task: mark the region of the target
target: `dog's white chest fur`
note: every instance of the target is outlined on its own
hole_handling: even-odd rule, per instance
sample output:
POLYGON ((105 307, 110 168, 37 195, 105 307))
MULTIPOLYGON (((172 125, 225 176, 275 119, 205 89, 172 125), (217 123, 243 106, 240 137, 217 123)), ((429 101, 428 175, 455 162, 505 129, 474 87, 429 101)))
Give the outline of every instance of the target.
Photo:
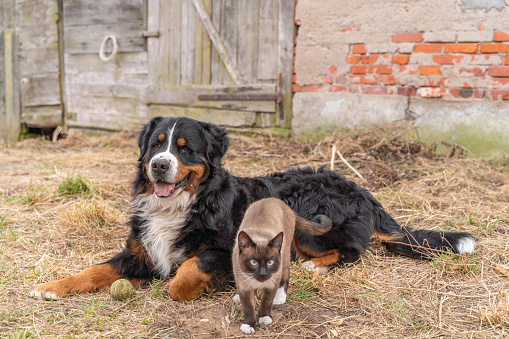
POLYGON ((174 197, 163 199, 157 197, 153 194, 140 196, 135 203, 139 216, 143 217, 146 221, 142 226, 141 241, 143 246, 147 252, 154 265, 154 269, 164 278, 168 277, 176 264, 181 264, 185 259, 183 250, 175 247, 174 244, 181 230, 185 223, 187 215, 194 199, 190 198, 189 193, 181 191, 174 197))

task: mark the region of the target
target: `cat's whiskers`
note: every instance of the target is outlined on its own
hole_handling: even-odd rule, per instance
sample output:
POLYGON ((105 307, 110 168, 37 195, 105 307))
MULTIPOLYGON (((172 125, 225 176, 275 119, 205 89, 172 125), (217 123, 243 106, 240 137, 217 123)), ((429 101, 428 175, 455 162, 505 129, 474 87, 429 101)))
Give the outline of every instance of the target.
POLYGON ((252 284, 256 281, 255 276, 255 274, 251 273, 242 272, 242 277, 244 278, 241 283, 244 284, 244 283, 248 283, 248 288, 250 288, 252 284))
POLYGON ((270 279, 267 281, 274 284, 279 284, 280 277, 275 276, 277 275, 272 275, 270 279))

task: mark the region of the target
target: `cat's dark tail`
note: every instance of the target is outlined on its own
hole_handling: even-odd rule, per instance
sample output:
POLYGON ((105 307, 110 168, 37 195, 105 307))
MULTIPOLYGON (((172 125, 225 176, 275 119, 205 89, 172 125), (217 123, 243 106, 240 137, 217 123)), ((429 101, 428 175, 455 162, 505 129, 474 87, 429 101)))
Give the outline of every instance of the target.
POLYGON ((453 251, 459 254, 468 254, 474 252, 475 244, 475 239, 470 233, 462 232, 444 232, 425 230, 413 230, 407 227, 402 227, 386 212, 381 208, 375 208, 375 214, 372 221, 374 229, 375 236, 381 240, 386 246, 392 252, 413 258, 431 258, 444 251, 453 251))
POLYGON ((328 232, 332 227, 332 223, 331 219, 324 215, 317 215, 316 218, 319 223, 312 222, 297 215, 296 216, 296 223, 295 227, 300 230, 309 234, 314 235, 322 235, 328 232))

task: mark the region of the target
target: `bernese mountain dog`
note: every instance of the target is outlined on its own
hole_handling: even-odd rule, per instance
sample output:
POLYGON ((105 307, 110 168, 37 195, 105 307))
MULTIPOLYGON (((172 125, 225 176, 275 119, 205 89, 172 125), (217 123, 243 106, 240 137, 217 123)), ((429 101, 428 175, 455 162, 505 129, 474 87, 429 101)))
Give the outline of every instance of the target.
POLYGON ((413 258, 430 257, 438 251, 453 251, 460 254, 474 252, 475 238, 468 233, 442 232, 402 228, 370 193, 336 172, 324 169, 299 168, 255 178, 233 176, 222 167, 222 159, 229 145, 226 129, 185 117, 171 118, 155 117, 143 127, 138 138, 139 151, 138 172, 133 184, 132 214, 128 223, 131 229, 123 251, 104 263, 90 267, 73 276, 59 280, 36 285, 30 293, 34 298, 57 299, 72 293, 93 292, 109 286, 118 278, 127 278, 137 283, 151 279, 173 277, 169 284, 169 295, 176 300, 192 300, 203 292, 220 291, 233 282, 231 255, 237 230, 249 205, 258 200, 269 197, 280 198, 299 215, 307 220, 315 220, 316 215, 326 215, 333 221, 333 228, 322 236, 312 236, 296 229, 292 247, 292 259, 303 261, 306 268, 324 271, 331 266, 355 262, 374 238, 380 239, 390 251, 413 258))

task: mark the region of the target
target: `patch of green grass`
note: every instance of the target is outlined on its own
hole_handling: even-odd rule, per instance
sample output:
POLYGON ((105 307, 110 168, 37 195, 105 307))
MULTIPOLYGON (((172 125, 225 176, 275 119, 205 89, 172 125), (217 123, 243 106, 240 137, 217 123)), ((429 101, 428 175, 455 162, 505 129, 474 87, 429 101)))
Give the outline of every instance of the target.
POLYGON ((34 184, 30 183, 27 188, 24 192, 17 195, 6 198, 5 202, 13 204, 26 205, 33 205, 40 202, 47 201, 51 196, 51 194, 48 194, 46 187, 35 186, 34 184))
POLYGON ((230 313, 230 318, 233 319, 238 322, 242 322, 244 319, 244 315, 242 311, 242 307, 241 307, 240 303, 233 303, 235 304, 231 306, 230 313))
POLYGON ((24 193, 26 194, 21 194, 6 198, 5 200, 7 203, 23 205, 30 205, 31 203, 31 201, 28 195, 29 194, 24 193))
POLYGON ((68 197, 86 195, 92 195, 97 191, 89 179, 85 176, 79 174, 77 175, 69 175, 63 179, 58 188, 58 192, 59 196, 68 197))
POLYGON ((398 314, 399 316, 404 317, 409 313, 409 311, 406 305, 402 300, 401 298, 393 299, 394 298, 389 298, 385 300, 383 304, 385 308, 392 311, 393 312, 398 314))
POLYGON ((49 168, 62 169, 63 167, 63 165, 59 163, 54 163, 46 161, 44 161, 43 160, 42 165, 44 168, 49 168))
POLYGON ((21 339, 37 337, 37 335, 28 331, 30 330, 26 328, 22 328, 16 327, 18 328, 13 329, 11 333, 7 334, 6 338, 11 339, 21 339))
POLYGON ((7 218, 3 215, 0 214, 0 230, 3 230, 6 226, 7 222, 7 218))
POLYGON ((305 299, 309 297, 315 296, 317 295, 317 291, 313 284, 311 279, 293 279, 292 281, 294 285, 293 288, 289 289, 288 292, 287 300, 300 301, 305 299))
POLYGON ((164 297, 160 292, 161 283, 159 282, 154 283, 150 282, 149 281, 149 285, 153 294, 155 299, 161 298, 164 299, 164 297))
POLYGON ((468 273, 472 272, 476 270, 480 267, 480 263, 476 262, 465 255, 461 255, 463 256, 446 253, 439 253, 430 260, 431 266, 442 271, 447 272, 457 272, 468 273))
POLYGON ((88 316, 93 316, 94 314, 98 309, 105 308, 105 306, 103 306, 99 305, 97 301, 93 298, 90 301, 82 303, 82 309, 85 315, 88 316))
POLYGON ((499 218, 491 220, 489 220, 489 219, 485 221, 484 229, 491 237, 493 234, 493 233, 501 219, 499 218))

